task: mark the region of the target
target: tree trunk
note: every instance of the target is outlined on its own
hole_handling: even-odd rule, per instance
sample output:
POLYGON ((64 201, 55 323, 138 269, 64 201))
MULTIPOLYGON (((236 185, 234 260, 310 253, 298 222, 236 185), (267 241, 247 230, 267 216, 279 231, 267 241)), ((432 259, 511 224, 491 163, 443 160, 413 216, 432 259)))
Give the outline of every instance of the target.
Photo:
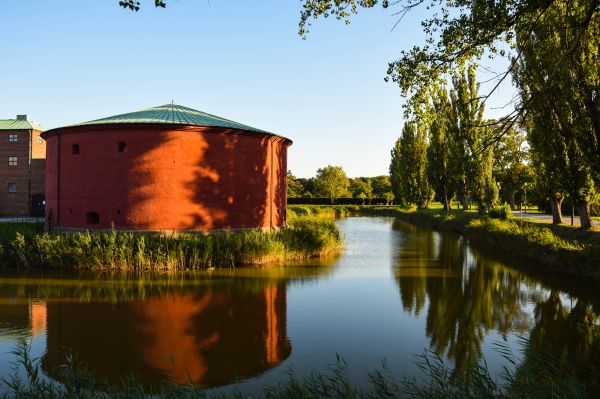
POLYGON ((450 210, 450 206, 448 198, 447 189, 448 188, 444 187, 444 208, 446 212, 449 212, 450 210))
POLYGON ((461 198, 461 201, 464 212, 468 210, 468 200, 467 195, 463 195, 461 198))
POLYGON ((509 196, 509 203, 511 210, 511 211, 515 211, 515 193, 514 191, 510 191, 509 196))
POLYGON ((480 201, 477 202, 478 206, 478 213, 481 214, 486 214, 488 209, 485 203, 485 202, 480 200, 480 201))
POLYGON ((580 220, 581 228, 588 229, 592 227, 590 212, 590 205, 588 201, 584 200, 576 200, 576 206, 579 216, 580 220))
POLYGON ((559 224, 563 223, 563 219, 561 206, 562 202, 562 198, 557 196, 555 196, 550 198, 550 201, 552 210, 553 220, 553 224, 559 224))

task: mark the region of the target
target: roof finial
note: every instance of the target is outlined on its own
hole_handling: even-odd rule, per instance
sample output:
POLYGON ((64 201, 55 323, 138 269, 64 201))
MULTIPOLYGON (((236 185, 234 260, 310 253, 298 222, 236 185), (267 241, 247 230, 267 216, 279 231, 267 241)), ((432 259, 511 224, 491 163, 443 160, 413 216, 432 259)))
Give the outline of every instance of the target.
POLYGON ((174 100, 172 98, 172 104, 174 104, 174 100))

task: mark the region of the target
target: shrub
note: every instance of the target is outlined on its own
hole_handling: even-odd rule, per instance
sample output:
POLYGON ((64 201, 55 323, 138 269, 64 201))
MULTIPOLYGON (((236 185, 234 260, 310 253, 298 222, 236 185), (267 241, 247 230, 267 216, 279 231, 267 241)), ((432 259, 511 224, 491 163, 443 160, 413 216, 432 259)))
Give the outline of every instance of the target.
POLYGON ((509 205, 505 203, 506 204, 499 205, 494 207, 490 209, 488 214, 490 218, 505 220, 512 218, 512 210, 511 210, 509 205))

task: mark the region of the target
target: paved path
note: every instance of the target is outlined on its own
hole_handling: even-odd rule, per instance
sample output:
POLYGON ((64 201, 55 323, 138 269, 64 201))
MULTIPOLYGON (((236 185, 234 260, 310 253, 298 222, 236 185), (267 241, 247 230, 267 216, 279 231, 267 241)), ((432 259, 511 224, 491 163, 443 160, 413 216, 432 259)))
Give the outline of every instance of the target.
POLYGON ((8 222, 29 223, 43 223, 45 218, 41 217, 40 218, 34 217, 0 217, 0 222, 8 222))
MULTIPOLYGON (((518 220, 522 217, 525 219, 537 220, 552 223, 552 215, 539 213, 524 213, 524 211, 522 216, 520 211, 513 211, 514 218, 518 220)), ((563 215, 563 223, 569 225, 570 225, 571 221, 570 215, 563 215)), ((575 216, 574 221, 574 226, 579 226, 580 224, 579 216, 575 216)), ((599 221, 593 219, 592 224, 594 226, 600 226, 599 221)))

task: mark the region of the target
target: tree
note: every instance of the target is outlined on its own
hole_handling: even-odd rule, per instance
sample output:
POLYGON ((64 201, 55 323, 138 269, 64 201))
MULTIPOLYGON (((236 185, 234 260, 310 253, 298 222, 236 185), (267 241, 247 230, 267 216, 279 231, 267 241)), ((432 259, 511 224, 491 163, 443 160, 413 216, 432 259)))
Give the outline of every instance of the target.
POLYGON ((315 183, 316 195, 329 198, 332 202, 337 198, 348 196, 350 195, 349 188, 350 183, 346 174, 340 166, 333 166, 329 165, 318 170, 315 179, 315 183))
MULTIPOLYGON (((312 20, 322 17, 334 16, 348 23, 351 15, 357 13, 360 8, 372 8, 379 4, 385 8, 393 6, 395 15, 399 16, 397 24, 412 10, 418 7, 426 7, 430 16, 420 21, 426 36, 425 45, 400 52, 400 58, 388 65, 388 78, 399 85, 404 96, 410 96, 407 106, 409 112, 414 104, 422 101, 433 87, 463 65, 478 59, 484 55, 505 57, 510 62, 506 70, 498 73, 497 85, 488 93, 482 96, 486 98, 493 93, 501 82, 509 77, 515 65, 507 48, 534 51, 538 43, 528 35, 518 35, 514 32, 521 27, 527 32, 533 32, 542 21, 543 17, 556 3, 571 4, 569 16, 562 16, 557 26, 570 26, 574 37, 569 47, 564 48, 559 57, 553 58, 547 75, 547 81, 559 80, 556 71, 566 63, 569 54, 583 47, 581 37, 600 37, 597 30, 600 0, 499 0, 495 1, 479 0, 400 0, 396 1, 382 0, 304 0, 300 20, 299 33, 305 38, 312 20)), ((507 129, 529 108, 530 102, 524 102, 505 118, 507 129)), ((506 131, 499 129, 490 140, 494 141, 506 131)), ((590 88, 593 81, 583 79, 582 86, 590 88)), ((597 130, 596 142, 600 144, 600 134, 597 130)), ((589 55, 597 50, 591 45, 589 55)))
POLYGON ((359 177, 359 178, 350 179, 350 191, 353 197, 357 198, 368 199, 373 198, 373 191, 371 183, 371 179, 367 178, 363 178, 359 177))
MULTIPOLYGON (((591 228, 590 207, 595 198, 595 185, 600 182, 597 171, 600 164, 600 105, 596 94, 600 73, 598 67, 598 47, 600 43, 600 19, 589 10, 590 0, 555 0, 542 16, 531 15, 516 28, 518 43, 526 40, 535 46, 520 46, 515 61, 514 80, 520 90, 522 102, 529 105, 527 118, 530 122, 529 140, 545 175, 559 180, 551 183, 550 188, 563 198, 564 192, 568 193, 574 200, 583 228, 591 228), (533 28, 526 22, 536 20, 533 28)), ((559 219, 555 195, 553 206, 554 221, 559 219)), ((595 2, 596 9, 600 2, 595 2)))
POLYGON ((288 171, 287 177, 288 197, 290 198, 294 198, 301 197, 304 191, 304 189, 302 185, 296 178, 292 173, 291 171, 288 171))
POLYGON ((392 204, 395 198, 394 194, 390 191, 383 193, 383 196, 386 200, 386 205, 388 205, 392 204))
POLYGON ((437 197, 443 204, 446 211, 450 211, 450 201, 454 195, 454 178, 451 174, 450 166, 451 162, 451 148, 452 144, 450 134, 450 103, 447 92, 444 88, 439 87, 435 92, 432 98, 432 104, 434 116, 429 132, 429 145, 427 149, 427 175, 431 186, 435 192, 437 197))
MULTIPOLYGON (((140 7, 140 2, 135 0, 122 0, 124 1, 119 1, 119 5, 124 8, 127 9, 134 11, 139 11, 140 7)), ((154 3, 155 3, 155 7, 165 8, 166 6, 166 1, 162 0, 155 0, 154 3)))
POLYGON ((502 139, 495 144, 493 149, 494 153, 494 175, 500 184, 501 190, 501 195, 504 200, 508 202, 512 210, 515 210, 515 194, 518 192, 522 193, 525 184, 530 184, 534 182, 534 175, 532 171, 532 165, 529 164, 529 156, 526 145, 526 132, 522 129, 510 128, 502 139))
POLYGON ((391 151, 391 158, 389 170, 390 176, 391 190, 395 198, 396 203, 402 206, 406 206, 407 205, 404 193, 405 192, 404 185, 404 171, 401 163, 402 141, 400 137, 396 141, 394 146, 391 151))
POLYGON ((476 80, 475 69, 472 65, 465 72, 453 77, 453 88, 450 94, 451 100, 452 115, 450 119, 452 124, 450 129, 454 137, 454 171, 459 181, 459 189, 464 210, 467 207, 466 202, 469 194, 478 202, 478 209, 480 213, 486 213, 488 208, 492 207, 497 199, 498 189, 493 176, 493 148, 486 144, 492 134, 491 124, 483 120, 484 105, 479 95, 479 84, 476 80))
POLYGON ((390 175, 393 192, 398 203, 404 206, 411 204, 415 204, 420 208, 427 208, 432 198, 431 191, 426 175, 426 159, 427 145, 425 137, 426 133, 423 127, 419 128, 413 121, 407 121, 404 126, 401 137, 397 140, 392 152, 392 158, 390 166, 390 175))
POLYGON ((385 193, 391 193, 392 189, 391 185, 390 176, 384 175, 380 175, 382 176, 377 176, 370 179, 374 196, 379 197, 385 197, 385 193))

